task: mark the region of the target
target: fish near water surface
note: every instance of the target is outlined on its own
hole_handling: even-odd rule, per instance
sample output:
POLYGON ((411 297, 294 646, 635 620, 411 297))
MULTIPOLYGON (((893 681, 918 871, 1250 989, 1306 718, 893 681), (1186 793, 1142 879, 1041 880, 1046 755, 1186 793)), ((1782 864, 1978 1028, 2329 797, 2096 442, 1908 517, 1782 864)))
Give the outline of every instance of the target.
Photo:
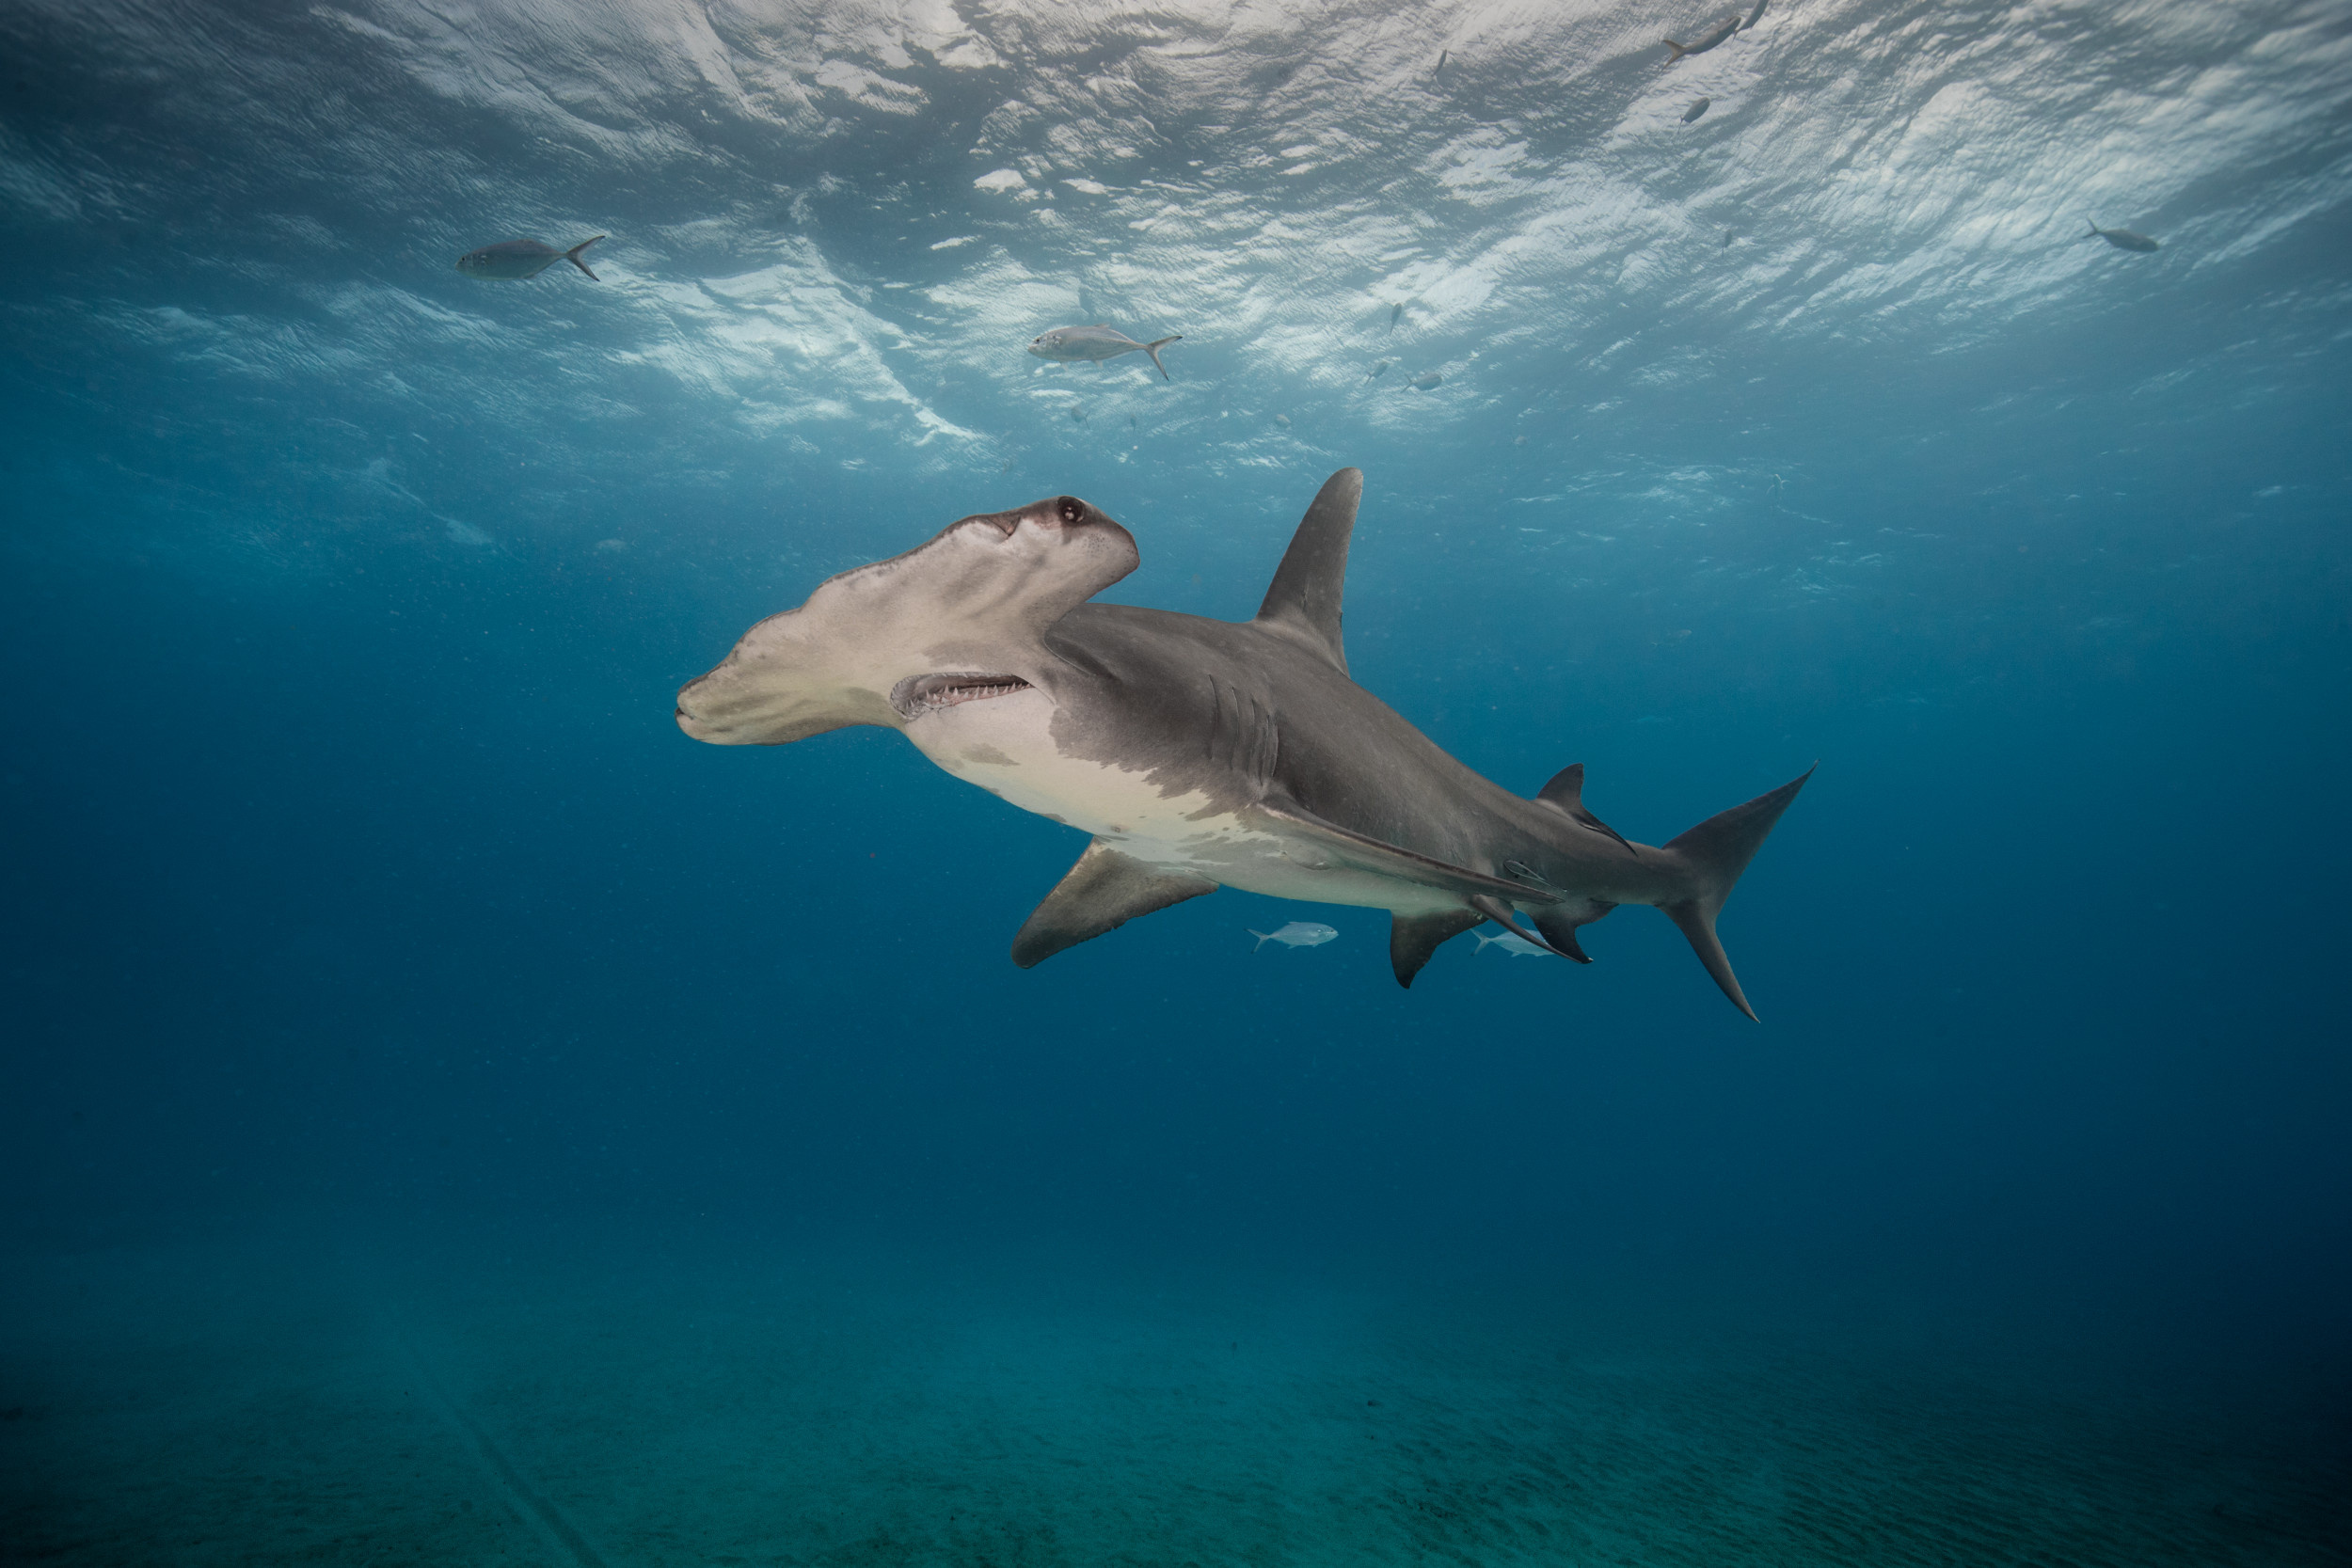
POLYGON ((580 258, 585 249, 607 236, 599 234, 563 251, 532 239, 517 239, 501 242, 466 253, 455 262, 456 270, 482 280, 523 280, 532 278, 558 261, 568 261, 592 280, 601 281, 580 258))
POLYGON ((1687 56, 1700 55, 1714 49, 1742 28, 1742 18, 1736 12, 1694 43, 1686 45, 1670 39, 1662 40, 1673 53, 1667 63, 1671 64, 1687 56))
POLYGON ((1680 118, 1683 124, 1693 123, 1707 112, 1711 103, 1711 99, 1702 96, 1692 101, 1680 118))
POLYGON ((2087 220, 2090 230, 2085 237, 2098 236, 2104 239, 2111 245, 2121 249, 2139 253, 2153 253, 2160 249, 2160 243, 2152 237, 2127 229, 2102 230, 2093 220, 2087 220))
POLYGON ((1137 917, 1229 885, 1276 897, 1389 910, 1392 973, 1406 987, 1441 942, 1489 920, 1549 953, 1585 963, 1578 930, 1629 902, 1666 912, 1735 1006, 1754 1017, 1715 933, 1717 911, 1809 773, 1655 847, 1627 840, 1582 805, 1583 767, 1565 768, 1530 800, 1514 796, 1467 768, 1350 678, 1341 635, 1341 601, 1362 475, 1349 467, 1328 479, 1300 522, 1255 618, 1237 623, 1091 600, 1139 564, 1134 536, 1089 503, 1070 495, 961 520, 905 554, 830 578, 802 606, 756 624, 721 664, 679 691, 675 720, 689 736, 722 745, 778 745, 858 723, 899 730, 939 768, 1023 808, 1092 835, 1087 849, 1015 935, 1011 958, 1025 969, 1137 917))
POLYGON ((1064 326, 1051 329, 1033 340, 1027 350, 1033 356, 1059 362, 1092 362, 1098 364, 1129 353, 1145 352, 1165 377, 1171 380, 1156 351, 1183 338, 1178 334, 1147 342, 1137 341, 1102 324, 1090 326, 1064 326))

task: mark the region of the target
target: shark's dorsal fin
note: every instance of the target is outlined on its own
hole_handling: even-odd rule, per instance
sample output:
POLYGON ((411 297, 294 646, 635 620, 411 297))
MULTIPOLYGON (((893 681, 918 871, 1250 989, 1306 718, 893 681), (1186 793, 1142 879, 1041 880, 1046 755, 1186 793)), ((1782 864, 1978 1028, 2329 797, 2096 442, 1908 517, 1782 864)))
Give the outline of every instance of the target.
POLYGON ((1584 774, 1583 764, 1571 764, 1559 772, 1534 797, 1536 800, 1555 807, 1581 824, 1613 840, 1638 858, 1638 854, 1624 837, 1583 806, 1581 797, 1584 774))
POLYGON ((1350 467, 1334 473, 1324 484, 1295 532, 1254 622, 1310 647, 1345 673, 1347 669, 1342 636, 1342 606, 1350 538, 1362 489, 1361 470, 1350 467))
POLYGON ((1204 878, 1156 868, 1109 847, 1098 837, 1030 916, 1013 940, 1012 958, 1025 970, 1066 948, 1099 936, 1127 921, 1215 890, 1218 884, 1204 878))

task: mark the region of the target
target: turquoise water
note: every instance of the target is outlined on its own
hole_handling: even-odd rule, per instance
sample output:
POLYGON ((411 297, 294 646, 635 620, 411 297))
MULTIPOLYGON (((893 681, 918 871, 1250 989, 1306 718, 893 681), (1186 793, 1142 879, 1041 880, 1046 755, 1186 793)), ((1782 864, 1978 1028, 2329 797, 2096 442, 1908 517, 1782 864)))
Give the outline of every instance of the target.
POLYGON ((169 7, 0 6, 5 600, 8 1028, 0 1072, 0 1560, 76 1563, 2321 1563, 2345 1560, 2352 1085, 2337 1004, 2347 728, 2352 30, 2327 6, 1776 4, 1705 55, 1666 58, 1721 17, 1617 6, 360 4, 169 7), (1351 674, 1465 764, 1521 797, 1581 761, 1586 805, 1649 845, 1820 764, 1721 917, 1757 1023, 1730 1008, 1670 923, 1633 908, 1582 932, 1590 968, 1456 938, 1399 990, 1381 911, 1217 891, 1020 970, 1007 948, 1087 839, 950 778, 880 727, 724 750, 679 735, 674 697, 756 621, 966 516, 1074 494, 1131 531, 1142 562, 1105 600, 1244 620, 1319 484, 1364 469, 1345 602, 1351 674), (455 261, 499 241, 600 236, 577 269, 485 281, 455 261), (1165 348, 1091 366, 1025 352, 1050 327, 1104 323, 1165 348), (1336 930, 1319 944, 1256 942, 1291 920, 1336 930))

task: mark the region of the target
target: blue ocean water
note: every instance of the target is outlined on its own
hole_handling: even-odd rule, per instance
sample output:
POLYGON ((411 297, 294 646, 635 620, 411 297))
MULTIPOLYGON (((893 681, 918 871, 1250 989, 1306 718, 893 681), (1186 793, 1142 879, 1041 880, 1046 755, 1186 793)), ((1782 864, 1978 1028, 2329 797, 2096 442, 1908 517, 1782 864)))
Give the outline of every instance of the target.
POLYGON ((897 2, 0 3, 5 550, 7 1038, 0 1063, 0 1560, 69 1563, 2314 1563, 2352 1561, 2352 1072, 2341 1012, 2352 586, 2352 19, 2337 5, 1776 0, 1713 50, 1668 62, 1719 16, 1638 5, 897 2), (1668 922, 1632 908, 1584 932, 1589 969, 1456 939, 1399 990, 1381 912, 1218 891, 1019 971, 1007 945, 1086 838, 951 779, 881 728, 725 750, 680 735, 673 697, 755 621, 965 516, 1073 493, 1128 527, 1143 562, 1108 600, 1247 619, 1316 487, 1347 465, 1367 476, 1345 599, 1352 674, 1469 766, 1522 796, 1574 761, 1600 816, 1651 844, 1820 764, 1721 919, 1759 1024, 1731 1009, 1668 922), (597 236, 587 265, 486 282, 453 263, 486 244, 597 236), (1024 352, 1048 327, 1102 322, 1170 347, 1091 367, 1024 352), (1256 943, 1290 919, 1336 927, 1325 944, 1256 943))

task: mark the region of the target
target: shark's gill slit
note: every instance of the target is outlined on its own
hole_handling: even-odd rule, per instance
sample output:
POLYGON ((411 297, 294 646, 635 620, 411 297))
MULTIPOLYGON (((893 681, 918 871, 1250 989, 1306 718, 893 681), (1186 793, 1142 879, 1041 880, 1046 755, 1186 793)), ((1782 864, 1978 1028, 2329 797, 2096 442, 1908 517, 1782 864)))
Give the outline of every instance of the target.
POLYGON ((1001 673, 930 673, 902 681, 892 690, 891 705, 903 716, 911 718, 967 703, 1001 697, 1030 689, 1032 684, 1019 677, 1001 673))

